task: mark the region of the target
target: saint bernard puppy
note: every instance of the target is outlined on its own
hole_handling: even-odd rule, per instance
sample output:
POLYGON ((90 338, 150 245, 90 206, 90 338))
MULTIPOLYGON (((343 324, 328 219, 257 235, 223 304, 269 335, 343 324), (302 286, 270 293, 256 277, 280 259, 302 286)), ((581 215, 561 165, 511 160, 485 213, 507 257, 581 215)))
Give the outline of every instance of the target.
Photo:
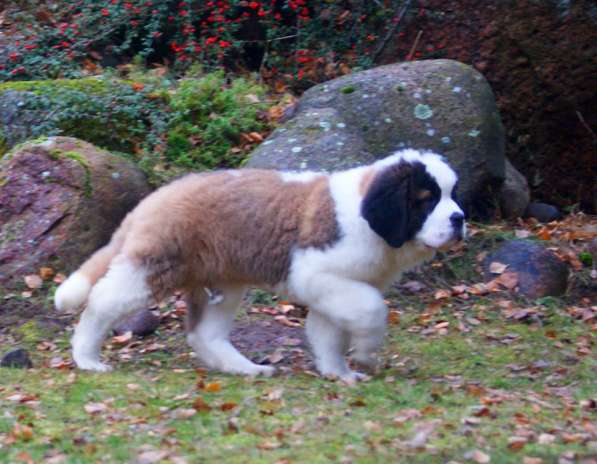
POLYGON ((351 370, 345 357, 350 347, 355 365, 373 369, 386 328, 387 308, 381 293, 405 271, 432 257, 435 250, 462 239, 465 233, 464 214, 453 198, 457 176, 440 155, 408 149, 369 165, 331 174, 310 172, 294 173, 246 169, 188 175, 165 186, 148 196, 126 217, 109 242, 78 269, 57 290, 54 303, 59 310, 74 309, 88 302, 72 339, 74 361, 80 369, 106 371, 110 368, 99 360, 102 341, 117 321, 178 289, 184 292, 188 306, 187 341, 209 368, 247 375, 271 375, 275 368, 250 362, 228 341, 238 307, 248 286, 257 286, 278 292, 311 308, 306 319, 306 331, 319 373, 353 383, 364 375, 351 370))

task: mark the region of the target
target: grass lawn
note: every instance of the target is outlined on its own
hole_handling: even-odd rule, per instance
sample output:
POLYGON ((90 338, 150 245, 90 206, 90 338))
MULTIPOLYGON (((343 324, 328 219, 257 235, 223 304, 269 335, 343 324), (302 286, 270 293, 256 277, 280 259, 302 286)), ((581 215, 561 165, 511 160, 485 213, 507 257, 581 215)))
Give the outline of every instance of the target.
MULTIPOLYGON (((36 316, 16 320, 14 312, 1 312, 0 347, 2 353, 17 345, 27 348, 34 362, 34 369, 0 368, 0 462, 141 462, 311 463, 326 462, 489 462, 504 463, 597 462, 597 362, 592 350, 596 309, 585 294, 529 302, 504 290, 475 295, 470 286, 482 279, 475 272, 475 257, 503 235, 503 231, 481 229, 464 250, 426 268, 424 273, 407 276, 418 284, 400 288, 387 297, 392 311, 381 371, 370 379, 351 387, 316 376, 300 328, 291 326, 304 322, 299 310, 258 293, 246 305, 233 339, 251 358, 279 365, 279 375, 268 379, 251 379, 204 371, 188 351, 181 328, 181 306, 171 303, 162 309, 162 325, 156 334, 142 339, 112 338, 103 351, 116 369, 107 375, 73 371, 67 346, 73 318, 54 318, 48 303, 51 285, 37 292, 27 304, 36 308, 36 316)), ((14 304, 21 296, 3 297, 14 304)))

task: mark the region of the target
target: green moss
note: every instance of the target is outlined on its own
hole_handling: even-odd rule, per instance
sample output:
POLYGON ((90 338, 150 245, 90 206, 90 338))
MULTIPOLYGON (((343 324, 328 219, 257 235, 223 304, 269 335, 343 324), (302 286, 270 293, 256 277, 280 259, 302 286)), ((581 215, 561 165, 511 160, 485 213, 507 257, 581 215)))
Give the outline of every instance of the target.
POLYGON ((345 86, 347 87, 343 87, 340 91, 344 94, 350 94, 354 92, 355 92, 356 88, 353 86, 345 86))
POLYGON ((108 93, 110 89, 105 80, 94 78, 85 78, 81 79, 62 79, 34 81, 16 81, 0 83, 0 95, 7 91, 16 91, 31 92, 37 95, 43 95, 50 96, 60 90, 66 89, 99 95, 104 95, 108 93))
POLYGON ((81 154, 75 151, 62 152, 62 156, 66 157, 75 161, 83 168, 85 172, 84 191, 86 197, 90 197, 92 193, 91 172, 91 167, 89 161, 81 154))
POLYGON ((41 81, 21 81, 0 83, 0 94, 9 91, 21 91, 30 93, 24 100, 24 108, 40 115, 39 120, 31 129, 33 134, 50 135, 61 135, 79 138, 110 150, 133 152, 135 147, 141 144, 150 131, 151 125, 149 120, 162 112, 163 102, 157 102, 142 91, 135 91, 128 81, 111 78, 85 78, 81 79, 61 79, 41 81))
POLYGON ((20 336, 23 343, 30 346, 34 345, 38 343, 44 339, 44 334, 36 321, 28 321, 16 329, 16 333, 20 336))
POLYGON ((8 150, 8 148, 6 136, 3 129, 4 128, 0 128, 0 159, 8 150))
POLYGON ((91 166, 88 160, 80 153, 76 151, 69 151, 65 152, 57 148, 53 149, 50 149, 48 153, 52 159, 58 160, 64 157, 72 160, 77 162, 83 169, 85 173, 84 188, 85 196, 90 197, 92 193, 91 172, 91 166))
POLYGON ((15 153, 21 150, 26 146, 36 145, 45 142, 50 137, 46 136, 39 136, 39 137, 20 143, 11 148, 1 159, 2 161, 6 161, 11 160, 15 153))
POLYGON ((24 110, 39 115, 39 122, 30 127, 34 135, 75 137, 112 152, 133 153, 139 166, 158 184, 169 177, 188 169, 199 170, 239 166, 250 150, 232 150, 244 144, 243 135, 263 131, 269 127, 262 116, 270 104, 264 88, 250 79, 239 78, 230 81, 222 71, 206 74, 191 74, 177 82, 161 79, 146 79, 140 74, 135 76, 135 82, 144 83, 144 89, 133 88, 133 82, 109 77, 105 78, 63 79, 44 81, 25 81, 0 83, 0 95, 8 90, 30 92, 24 99, 24 110))

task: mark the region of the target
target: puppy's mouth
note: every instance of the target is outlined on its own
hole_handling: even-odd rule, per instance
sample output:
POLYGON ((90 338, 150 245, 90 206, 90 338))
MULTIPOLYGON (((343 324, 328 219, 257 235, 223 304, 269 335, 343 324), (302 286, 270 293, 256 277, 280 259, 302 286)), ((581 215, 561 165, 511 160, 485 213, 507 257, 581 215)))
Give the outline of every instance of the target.
POLYGON ((459 229, 454 231, 452 237, 444 244, 437 248, 443 252, 448 251, 459 244, 464 241, 465 237, 465 233, 464 229, 459 229))
POLYGON ((462 233, 458 233, 453 236, 445 242, 441 244, 436 246, 432 246, 422 241, 418 243, 426 250, 433 251, 439 251, 444 252, 448 251, 459 244, 463 242, 464 238, 462 233))

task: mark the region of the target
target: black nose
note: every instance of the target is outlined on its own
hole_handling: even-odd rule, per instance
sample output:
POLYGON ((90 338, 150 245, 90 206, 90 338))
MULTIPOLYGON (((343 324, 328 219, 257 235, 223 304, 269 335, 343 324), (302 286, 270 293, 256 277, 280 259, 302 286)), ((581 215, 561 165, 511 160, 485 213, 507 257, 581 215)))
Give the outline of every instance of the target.
POLYGON ((464 217, 463 213, 455 212, 449 218, 453 228, 457 229, 461 229, 464 223, 464 217))

